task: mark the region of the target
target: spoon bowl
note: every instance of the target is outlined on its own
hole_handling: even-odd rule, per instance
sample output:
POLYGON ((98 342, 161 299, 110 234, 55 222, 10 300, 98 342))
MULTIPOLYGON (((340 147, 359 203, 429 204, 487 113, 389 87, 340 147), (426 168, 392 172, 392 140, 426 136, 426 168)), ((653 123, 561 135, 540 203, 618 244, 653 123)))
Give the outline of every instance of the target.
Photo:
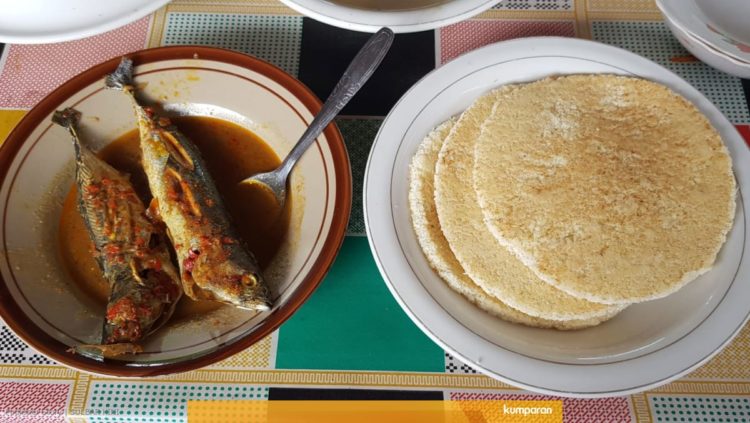
POLYGON ((299 159, 333 119, 359 90, 371 76, 380 64, 387 53, 394 39, 394 33, 388 28, 382 28, 369 39, 354 58, 314 119, 279 167, 271 171, 254 175, 240 182, 250 184, 260 185, 272 192, 281 209, 286 201, 288 178, 290 173, 299 159))

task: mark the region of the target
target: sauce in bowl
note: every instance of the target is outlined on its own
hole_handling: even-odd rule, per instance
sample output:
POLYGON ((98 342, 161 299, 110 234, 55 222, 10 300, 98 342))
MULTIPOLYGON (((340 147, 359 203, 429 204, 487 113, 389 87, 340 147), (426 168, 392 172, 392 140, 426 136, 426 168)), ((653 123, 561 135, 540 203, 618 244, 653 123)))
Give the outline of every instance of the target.
MULTIPOLYGON (((180 130, 196 144, 223 199, 227 210, 237 230, 257 259, 263 269, 269 264, 284 240, 288 226, 292 199, 288 197, 283 210, 279 209, 273 197, 262 188, 238 183, 249 176, 274 169, 280 164, 280 159, 262 139, 250 131, 233 123, 209 117, 190 116, 170 118, 180 130)), ((78 211, 75 184, 64 200, 61 214, 58 237, 60 255, 74 285, 74 291, 82 293, 88 300, 104 310, 110 289, 95 260, 92 244, 82 218, 78 211)), ((98 155, 118 170, 129 173, 131 182, 146 207, 151 199, 146 177, 141 165, 141 155, 138 130, 134 129, 121 136, 101 150, 98 155)), ((172 319, 186 318, 209 312, 223 306, 221 302, 195 301, 183 295, 172 319)))

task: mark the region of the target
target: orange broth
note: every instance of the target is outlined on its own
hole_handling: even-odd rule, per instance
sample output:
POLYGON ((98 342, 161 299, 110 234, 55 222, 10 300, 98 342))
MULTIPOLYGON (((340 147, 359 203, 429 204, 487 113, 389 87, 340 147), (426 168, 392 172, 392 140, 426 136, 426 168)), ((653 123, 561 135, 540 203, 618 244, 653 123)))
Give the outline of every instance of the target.
MULTIPOLYGON (((237 230, 257 259, 261 268, 265 268, 274 256, 282 243, 288 229, 291 201, 287 201, 283 211, 278 211, 278 206, 272 196, 260 188, 237 183, 243 179, 257 173, 272 170, 280 164, 278 156, 263 140, 253 133, 233 123, 213 118, 192 116, 172 118, 176 126, 194 142, 202 154, 207 168, 214 180, 237 230)), ((60 253, 64 264, 79 291, 104 308, 110 291, 109 283, 105 280, 94 258, 92 244, 82 218, 77 208, 77 187, 73 186, 64 201, 58 235, 60 253)), ((98 155, 118 170, 129 173, 132 184, 146 207, 151 199, 146 177, 141 165, 141 152, 139 146, 139 132, 134 129, 121 136, 101 150, 98 155)), ((173 317, 179 319, 205 313, 218 308, 223 304, 209 301, 195 301, 183 295, 173 317)))

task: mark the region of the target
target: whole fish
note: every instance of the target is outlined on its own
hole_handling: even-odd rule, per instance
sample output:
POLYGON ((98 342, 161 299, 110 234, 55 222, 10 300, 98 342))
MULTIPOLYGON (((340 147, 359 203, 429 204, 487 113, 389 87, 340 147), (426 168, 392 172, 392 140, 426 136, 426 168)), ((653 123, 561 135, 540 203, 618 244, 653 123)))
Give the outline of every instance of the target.
POLYGON ((75 147, 76 169, 77 204, 94 247, 96 260, 110 286, 110 290, 103 327, 101 345, 82 345, 74 348, 76 352, 97 354, 108 357, 141 351, 137 342, 163 325, 171 316, 182 293, 177 270, 172 263, 164 230, 147 218, 146 210, 129 181, 130 176, 115 169, 99 158, 82 143, 77 130, 81 112, 69 108, 54 113, 52 121, 68 129, 75 147))
POLYGON ((160 117, 150 108, 142 106, 136 97, 132 76, 132 61, 124 58, 115 72, 107 76, 105 83, 108 88, 123 91, 131 99, 140 132, 140 145, 142 153, 143 165, 154 200, 152 207, 167 226, 169 235, 177 254, 183 287, 186 294, 193 299, 205 299, 227 303, 242 308, 260 311, 269 310, 268 292, 256 260, 234 228, 213 180, 207 170, 201 155, 194 143, 186 137, 165 117, 160 117))

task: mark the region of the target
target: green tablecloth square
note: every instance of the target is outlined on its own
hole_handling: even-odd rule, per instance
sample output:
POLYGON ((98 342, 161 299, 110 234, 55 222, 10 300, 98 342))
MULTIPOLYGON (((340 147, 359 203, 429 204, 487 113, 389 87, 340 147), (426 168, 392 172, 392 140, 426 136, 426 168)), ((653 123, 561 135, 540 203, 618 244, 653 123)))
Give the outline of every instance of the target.
POLYGON ((329 274, 308 301, 280 328, 276 361, 276 369, 309 369, 444 372, 444 352, 420 331, 405 314, 390 293, 376 267, 365 237, 348 236, 345 241, 340 253, 329 274))

